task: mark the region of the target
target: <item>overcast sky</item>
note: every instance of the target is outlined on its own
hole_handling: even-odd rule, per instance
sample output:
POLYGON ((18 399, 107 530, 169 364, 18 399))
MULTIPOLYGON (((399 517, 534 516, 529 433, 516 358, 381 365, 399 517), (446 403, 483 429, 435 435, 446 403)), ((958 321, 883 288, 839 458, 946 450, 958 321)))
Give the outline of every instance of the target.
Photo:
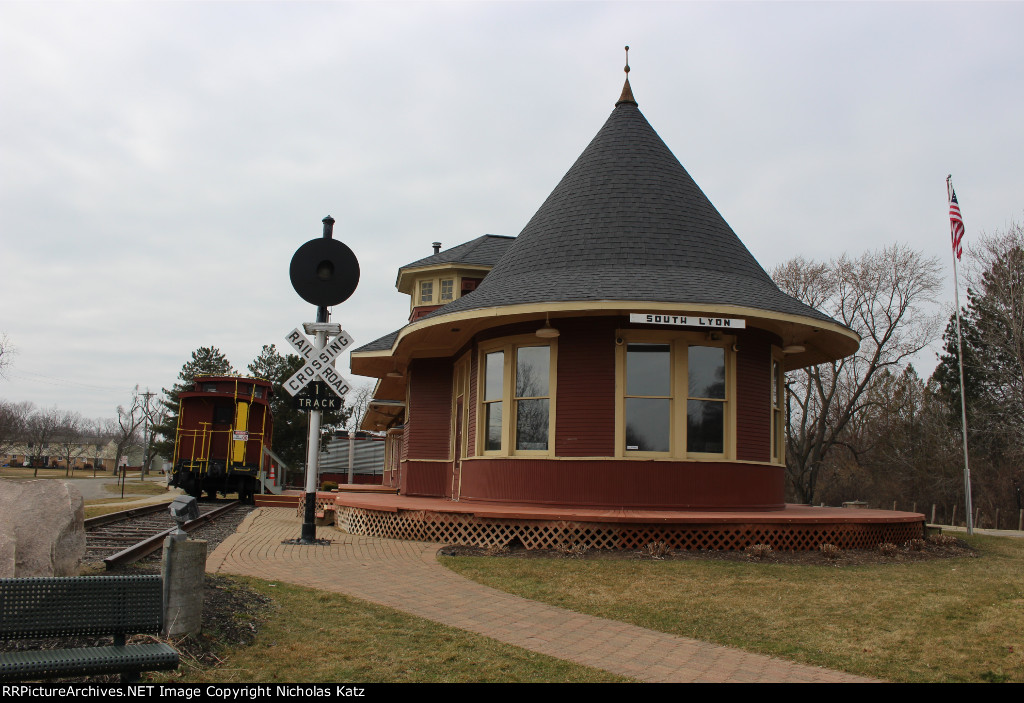
MULTIPOLYGON (((452 246, 485 233, 516 235, 608 117, 623 85, 624 44, 630 44, 631 85, 642 112, 766 270, 796 255, 825 259, 901 241, 939 259, 947 272, 946 304, 954 298, 944 177, 952 173, 970 238, 1024 219, 1023 3, 347 2, 0 2, 0 330, 17 350, 0 398, 110 417, 136 385, 156 391, 170 386, 194 349, 217 345, 240 371, 269 342, 287 351, 284 335, 315 312, 293 292, 286 269, 296 247, 320 234, 324 215, 336 217, 335 236, 353 248, 363 269, 359 289, 332 314, 360 345, 402 326, 409 300, 394 289, 397 267, 430 254, 433 240, 452 246)), ((924 376, 935 366, 932 353, 922 363, 924 376)))

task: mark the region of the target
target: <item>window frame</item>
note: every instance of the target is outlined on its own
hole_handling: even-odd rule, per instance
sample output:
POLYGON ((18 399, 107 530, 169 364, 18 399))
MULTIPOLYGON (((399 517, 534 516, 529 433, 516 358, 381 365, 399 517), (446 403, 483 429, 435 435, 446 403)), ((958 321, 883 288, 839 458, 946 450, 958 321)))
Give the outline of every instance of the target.
POLYGON ((771 414, 770 421, 770 446, 769 457, 770 463, 778 465, 785 465, 786 457, 786 397, 787 391, 785 383, 784 351, 780 348, 773 345, 771 349, 769 388, 772 395, 769 405, 771 414))
POLYGON ((474 381, 476 385, 476 436, 474 442, 476 457, 553 457, 555 444, 555 415, 557 384, 557 339, 543 339, 530 334, 491 340, 481 343, 477 349, 477 371, 474 381), (524 396, 524 400, 548 399, 548 433, 547 450, 521 450, 515 448, 519 399, 516 394, 517 350, 528 347, 546 347, 549 351, 548 396, 524 396), (501 445, 499 449, 486 449, 487 427, 486 405, 493 401, 485 401, 487 354, 503 351, 502 394, 502 420, 501 445))
POLYGON ((736 336, 717 332, 621 329, 616 332, 615 458, 630 459, 660 459, 706 461, 735 460, 737 412, 736 392, 736 336), (669 452, 626 450, 626 399, 630 397, 626 392, 627 351, 630 344, 657 344, 670 346, 669 452), (726 385, 723 412, 723 453, 687 452, 687 426, 689 393, 688 368, 690 346, 718 347, 724 350, 726 385))
POLYGON ((443 276, 438 278, 438 303, 442 305, 452 302, 456 299, 455 289, 456 279, 454 276, 448 277, 443 276), (447 299, 445 296, 445 282, 450 284, 447 299))
POLYGON ((434 291, 434 284, 437 279, 422 279, 417 282, 417 298, 419 305, 433 305, 434 291), (429 292, 430 298, 428 300, 425 294, 425 288, 429 287, 429 292))

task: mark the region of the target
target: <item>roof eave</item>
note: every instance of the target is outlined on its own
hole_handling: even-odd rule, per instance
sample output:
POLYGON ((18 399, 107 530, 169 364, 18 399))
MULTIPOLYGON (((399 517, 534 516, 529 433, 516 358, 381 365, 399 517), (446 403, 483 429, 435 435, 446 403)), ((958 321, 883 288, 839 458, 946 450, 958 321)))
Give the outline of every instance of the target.
POLYGON ((806 348, 803 352, 786 355, 784 366, 787 371, 827 362, 848 356, 858 350, 861 338, 855 332, 837 322, 798 315, 725 304, 671 303, 652 301, 616 301, 608 300, 535 303, 465 310, 429 316, 410 324, 399 331, 390 349, 351 353, 351 369, 354 374, 380 378, 389 373, 404 371, 412 359, 452 356, 480 332, 493 327, 546 318, 596 316, 634 312, 658 312, 726 315, 744 318, 751 326, 777 333, 785 345, 800 344, 806 348))

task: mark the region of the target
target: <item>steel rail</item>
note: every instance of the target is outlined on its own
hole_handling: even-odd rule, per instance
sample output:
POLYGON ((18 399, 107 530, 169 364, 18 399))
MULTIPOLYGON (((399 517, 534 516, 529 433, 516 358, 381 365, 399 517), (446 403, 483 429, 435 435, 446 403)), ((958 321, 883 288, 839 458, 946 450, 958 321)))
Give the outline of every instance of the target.
POLYGON ((84 528, 87 530, 120 521, 156 512, 167 509, 170 503, 158 503, 151 505, 143 506, 127 510, 109 513, 84 520, 84 528))
MULTIPOLYGON (((175 531, 178 527, 172 527, 145 539, 102 560, 108 570, 117 566, 129 564, 139 560, 161 548, 164 538, 175 531)), ((190 532, 214 520, 218 517, 240 505, 240 501, 234 501, 202 515, 196 519, 182 524, 182 530, 190 532)))

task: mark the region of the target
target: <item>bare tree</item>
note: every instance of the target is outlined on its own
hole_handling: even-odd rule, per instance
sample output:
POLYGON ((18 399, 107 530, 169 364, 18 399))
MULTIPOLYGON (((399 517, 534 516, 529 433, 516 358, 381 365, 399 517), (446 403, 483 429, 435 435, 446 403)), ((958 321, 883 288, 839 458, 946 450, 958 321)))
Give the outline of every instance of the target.
POLYGON ((33 413, 34 405, 29 402, 16 403, 0 400, 0 453, 4 453, 14 445, 24 442, 28 417, 33 413))
POLYGON ((84 455, 83 440, 84 419, 76 412, 71 411, 62 413, 59 426, 54 434, 54 445, 61 459, 65 461, 66 476, 71 474, 73 470, 73 463, 84 455))
POLYGON ((788 420, 787 455, 787 478, 794 497, 801 503, 813 503, 824 459, 839 444, 857 450, 843 440, 851 421, 875 402, 867 392, 878 374, 887 368, 895 374, 903 363, 934 339, 941 328, 941 316, 932 310, 942 282, 939 262, 899 244, 852 259, 845 255, 827 263, 809 262, 799 257, 781 265, 771 273, 782 290, 829 315, 858 333, 862 339, 859 351, 850 357, 791 373, 787 385, 791 409, 788 420))
POLYGON ((150 404, 148 410, 148 418, 149 432, 147 440, 148 444, 145 448, 145 460, 144 473, 146 476, 150 472, 152 464, 158 453, 158 434, 155 428, 165 423, 169 412, 167 408, 161 403, 150 404))
POLYGON ((50 452, 53 451, 55 455, 58 449, 56 444, 51 446, 64 420, 64 413, 55 406, 51 408, 36 410, 27 418, 25 436, 28 452, 29 464, 35 468, 34 476, 38 476, 38 467, 49 465, 50 452))
POLYGON ((103 419, 83 419, 82 424, 83 446, 83 456, 86 460, 86 466, 93 468, 93 476, 95 477, 98 465, 102 462, 102 452, 112 437, 108 433, 108 422, 103 419))
POLYGON ((12 356, 17 352, 7 337, 6 333, 0 333, 0 378, 6 378, 6 371, 12 363, 12 356))
POLYGON ((367 411, 370 402, 373 396, 373 387, 369 384, 360 384, 353 386, 350 392, 345 399, 345 403, 350 409, 350 414, 348 420, 349 426, 353 432, 358 430, 367 411))
POLYGON ((145 420, 145 415, 142 398, 138 386, 133 389, 130 403, 126 406, 121 404, 117 408, 117 419, 110 422, 108 426, 114 439, 116 448, 115 459, 115 473, 120 471, 121 458, 127 455, 129 449, 140 444, 139 432, 145 420))

